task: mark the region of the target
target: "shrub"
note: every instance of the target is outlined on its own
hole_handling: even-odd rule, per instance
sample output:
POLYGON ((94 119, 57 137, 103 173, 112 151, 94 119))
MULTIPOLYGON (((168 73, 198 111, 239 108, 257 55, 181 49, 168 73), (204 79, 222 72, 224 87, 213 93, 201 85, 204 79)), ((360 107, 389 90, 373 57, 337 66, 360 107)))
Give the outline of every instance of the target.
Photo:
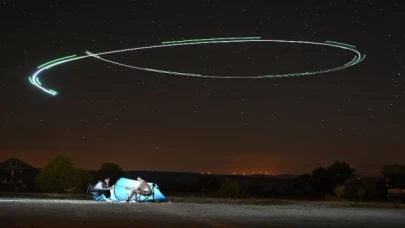
POLYGON ((377 180, 369 178, 354 178, 350 180, 348 180, 345 184, 345 197, 349 200, 356 201, 360 200, 361 201, 373 200, 372 199, 377 197, 378 198, 377 188, 378 178, 377 180))
POLYGON ((366 191, 364 188, 360 188, 357 190, 357 194, 359 201, 363 201, 366 191))
POLYGON ((218 196, 220 197, 227 198, 242 198, 244 194, 243 193, 236 182, 232 181, 228 178, 222 182, 218 192, 218 196))
POLYGON ((75 187, 67 189, 63 190, 66 192, 64 193, 68 193, 71 194, 75 192, 75 187))
POLYGON ((338 200, 337 199, 336 196, 330 194, 326 194, 325 196, 325 200, 329 202, 333 202, 338 200))
POLYGON ((51 160, 40 172, 36 177, 36 183, 37 187, 41 192, 56 193, 63 193, 67 189, 74 187, 75 183, 75 169, 74 165, 68 157, 60 156, 51 160))
POLYGON ((337 185, 334 189, 334 193, 337 199, 338 200, 342 200, 344 196, 345 188, 344 186, 340 185, 338 187, 337 185))
POLYGON ((52 193, 85 193, 87 188, 87 184, 93 181, 93 178, 90 172, 82 169, 76 169, 72 161, 68 157, 60 156, 51 160, 38 174, 35 178, 37 187, 41 192, 52 193))

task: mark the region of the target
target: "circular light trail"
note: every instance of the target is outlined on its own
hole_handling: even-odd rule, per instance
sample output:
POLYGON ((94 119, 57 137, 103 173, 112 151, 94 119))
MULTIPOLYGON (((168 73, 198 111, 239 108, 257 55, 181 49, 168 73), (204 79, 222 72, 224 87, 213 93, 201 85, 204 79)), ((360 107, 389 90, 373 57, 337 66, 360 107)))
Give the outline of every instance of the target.
POLYGON ((50 61, 38 66, 38 70, 28 79, 32 84, 43 91, 53 96, 57 95, 57 91, 43 87, 39 79, 40 74, 44 71, 64 63, 70 62, 91 57, 110 63, 124 67, 140 70, 175 75, 210 78, 225 78, 229 79, 254 78, 272 78, 287 77, 307 75, 311 75, 330 72, 340 70, 357 64, 364 60, 365 56, 360 53, 356 48, 357 47, 351 45, 332 41, 319 42, 301 41, 279 40, 270 40, 262 39, 259 37, 229 37, 227 38, 193 39, 191 40, 171 41, 163 42, 159 45, 133 48, 112 51, 93 54, 92 52, 86 51, 84 56, 80 56, 72 55, 60 58, 50 61), (284 43, 307 44, 313 45, 334 47, 346 50, 352 51, 355 55, 353 59, 345 64, 337 67, 313 71, 284 74, 270 74, 254 76, 225 76, 207 75, 170 71, 148 68, 144 68, 117 62, 100 57, 100 56, 105 55, 125 52, 168 47, 192 45, 211 44, 238 43, 245 43, 248 42, 263 42, 284 43))

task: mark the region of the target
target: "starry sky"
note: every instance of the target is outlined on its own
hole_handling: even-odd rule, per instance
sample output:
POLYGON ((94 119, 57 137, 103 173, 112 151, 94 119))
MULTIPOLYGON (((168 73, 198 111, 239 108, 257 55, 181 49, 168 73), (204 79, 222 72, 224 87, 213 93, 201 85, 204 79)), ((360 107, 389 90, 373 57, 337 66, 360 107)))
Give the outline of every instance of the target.
MULTIPOLYGON (((126 170, 154 170, 225 173, 258 172, 299 174, 330 165, 335 161, 346 161, 361 174, 378 175, 383 165, 405 163, 405 29, 405 3, 398 1, 253 1, 101 1, 96 3, 72 1, 9 1, 1 2, 0 11, 2 34, 0 93, 0 160, 17 157, 37 167, 42 167, 54 156, 67 155, 81 168, 98 169, 103 162, 115 162, 126 170), (267 39, 299 40, 321 42, 330 40, 354 45, 368 57, 359 64, 340 71, 307 76, 271 79, 212 79, 170 75, 124 68, 92 58, 64 64, 47 71, 41 75, 41 83, 59 92, 58 96, 51 96, 32 86, 27 79, 44 62, 72 54, 83 55, 86 49, 94 53, 159 44, 164 41, 203 38, 257 36, 267 39)), ((109 59, 137 66, 184 72, 230 76, 302 72, 338 66, 351 60, 354 54, 340 49, 300 44, 242 43, 236 44, 212 44, 138 51, 104 56, 109 59)))

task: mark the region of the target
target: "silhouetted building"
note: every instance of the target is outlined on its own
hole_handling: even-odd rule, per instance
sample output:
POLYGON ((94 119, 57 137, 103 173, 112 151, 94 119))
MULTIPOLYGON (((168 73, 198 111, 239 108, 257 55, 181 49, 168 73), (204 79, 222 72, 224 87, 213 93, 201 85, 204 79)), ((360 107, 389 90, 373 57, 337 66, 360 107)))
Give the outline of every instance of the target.
POLYGON ((387 178, 388 198, 389 196, 390 200, 395 200, 397 199, 402 200, 400 199, 405 200, 405 165, 385 165, 381 173, 387 178))
POLYGON ((35 188, 35 177, 39 171, 39 169, 35 168, 28 164, 16 158, 11 158, 7 160, 0 163, 0 191, 33 191, 35 188))

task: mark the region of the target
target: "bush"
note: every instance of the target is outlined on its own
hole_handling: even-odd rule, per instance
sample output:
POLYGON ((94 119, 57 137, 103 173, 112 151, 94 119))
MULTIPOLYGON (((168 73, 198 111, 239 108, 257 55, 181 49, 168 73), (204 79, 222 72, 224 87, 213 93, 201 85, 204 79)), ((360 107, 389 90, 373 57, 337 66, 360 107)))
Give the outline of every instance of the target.
POLYGON ((241 198, 245 195, 243 193, 236 182, 232 181, 228 178, 222 182, 218 192, 218 196, 224 198, 241 198))
POLYGON ((72 161, 68 157, 60 156, 50 161, 39 173, 35 178, 37 187, 41 192, 52 193, 86 193, 88 183, 92 182, 93 178, 90 172, 86 170, 80 169, 76 169, 72 161))
POLYGON ((333 202, 337 201, 337 197, 333 195, 329 194, 326 194, 325 196, 325 200, 329 202, 333 202))
POLYGON ((36 185, 38 189, 42 192, 55 193, 64 193, 65 189, 69 189, 75 186, 75 169, 74 165, 68 157, 60 156, 50 161, 39 173, 36 177, 36 185))
POLYGON ((357 193, 359 201, 363 201, 366 190, 363 188, 361 188, 357 190, 357 193))
POLYGON ((67 189, 63 190, 66 192, 64 193, 69 193, 70 194, 74 193, 76 189, 75 188, 75 187, 67 189))
POLYGON ((368 178, 354 178, 350 180, 348 180, 345 184, 345 195, 348 200, 357 201, 364 201, 371 200, 374 198, 378 198, 377 188, 377 184, 379 180, 375 180, 368 178))
POLYGON ((334 190, 334 193, 338 201, 339 200, 343 200, 344 195, 345 187, 341 185, 337 186, 336 186, 334 190))

